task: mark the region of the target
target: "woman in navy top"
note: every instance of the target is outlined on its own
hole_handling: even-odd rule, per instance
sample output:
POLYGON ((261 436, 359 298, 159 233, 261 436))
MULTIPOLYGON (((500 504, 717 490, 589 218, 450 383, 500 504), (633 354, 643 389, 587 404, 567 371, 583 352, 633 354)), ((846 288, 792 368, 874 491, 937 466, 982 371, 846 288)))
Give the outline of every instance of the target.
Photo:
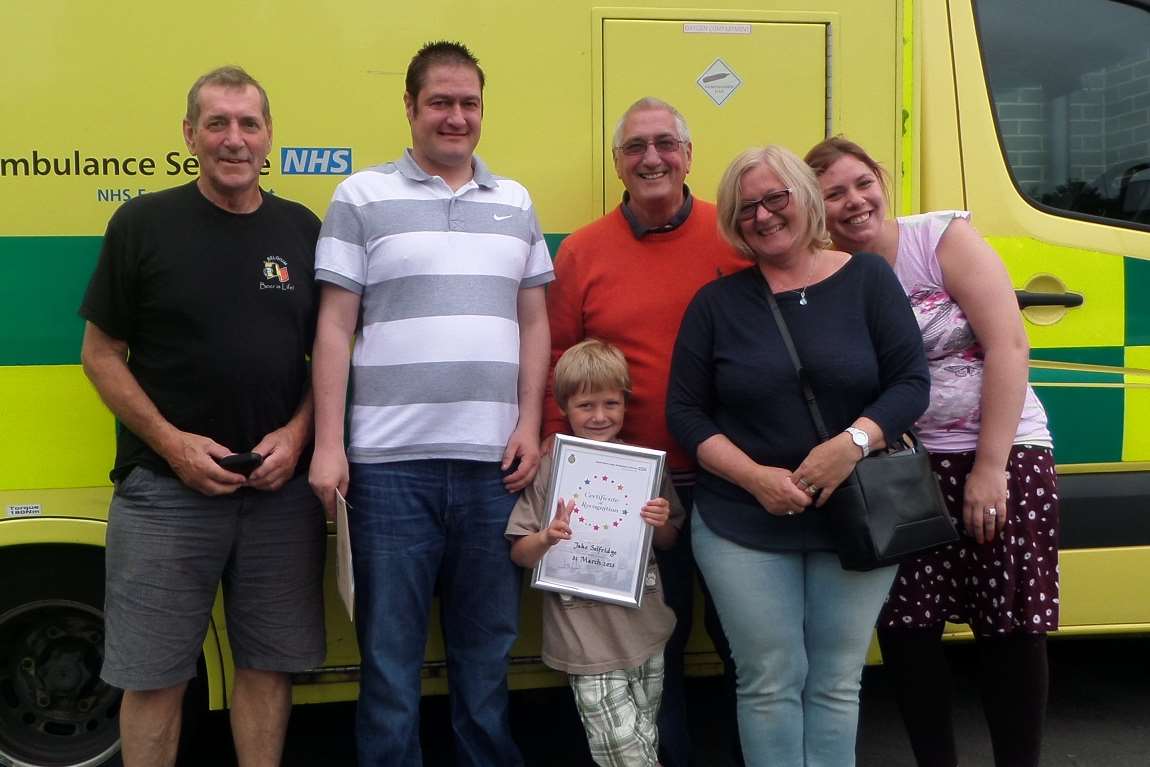
POLYGON ((747 765, 853 766, 860 677, 872 627, 894 575, 894 567, 864 573, 843 571, 832 547, 824 506, 861 458, 898 438, 928 406, 929 379, 920 333, 897 279, 881 257, 830 250, 821 191, 812 171, 789 150, 774 146, 742 152, 726 170, 718 192, 719 224, 723 235, 753 262, 753 266, 701 288, 683 318, 673 357, 667 409, 670 431, 700 462, 692 536, 697 560, 715 600, 738 670, 739 724, 747 765), (765 293, 775 294, 832 437, 820 443, 765 293))

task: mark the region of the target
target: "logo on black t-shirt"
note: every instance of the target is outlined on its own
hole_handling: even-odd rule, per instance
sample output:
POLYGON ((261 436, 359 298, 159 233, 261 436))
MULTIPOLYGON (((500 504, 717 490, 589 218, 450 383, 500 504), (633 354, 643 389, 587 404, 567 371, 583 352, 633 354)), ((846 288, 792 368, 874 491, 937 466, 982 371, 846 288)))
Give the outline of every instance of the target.
POLYGON ((269 256, 263 261, 262 273, 263 281, 259 284, 260 290, 270 289, 292 291, 296 285, 292 284, 286 260, 278 256, 269 256))

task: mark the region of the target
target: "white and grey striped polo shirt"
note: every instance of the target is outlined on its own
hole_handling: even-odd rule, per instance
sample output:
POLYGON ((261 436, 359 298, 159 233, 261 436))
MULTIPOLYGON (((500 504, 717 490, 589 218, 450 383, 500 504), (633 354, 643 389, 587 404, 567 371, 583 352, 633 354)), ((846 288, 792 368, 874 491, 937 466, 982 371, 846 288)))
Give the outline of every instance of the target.
POLYGON ((316 278, 361 294, 360 327, 352 357, 349 461, 364 463, 436 458, 498 461, 518 418, 519 334, 516 304, 519 290, 543 285, 553 279, 550 256, 526 189, 516 181, 494 177, 478 157, 474 158, 474 178, 454 193, 442 178, 424 173, 408 151, 399 160, 356 173, 338 185, 324 221, 316 256, 316 278))

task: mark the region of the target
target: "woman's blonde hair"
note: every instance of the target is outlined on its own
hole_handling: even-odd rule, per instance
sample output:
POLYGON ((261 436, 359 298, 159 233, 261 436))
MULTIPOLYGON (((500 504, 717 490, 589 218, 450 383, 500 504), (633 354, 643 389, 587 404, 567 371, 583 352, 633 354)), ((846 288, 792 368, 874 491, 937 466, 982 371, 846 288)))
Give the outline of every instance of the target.
POLYGON ((614 345, 592 338, 573 345, 562 354, 556 364, 554 374, 554 398, 560 409, 566 411, 568 400, 579 393, 618 389, 629 395, 631 391, 631 381, 627 362, 622 352, 614 345))
POLYGON ((806 224, 801 234, 807 238, 804 247, 829 248, 831 242, 826 226, 826 214, 820 187, 812 170, 789 149, 776 145, 746 149, 736 157, 726 169, 719 184, 717 198, 718 222, 721 235, 745 256, 754 261, 755 255, 742 236, 738 214, 742 201, 740 186, 743 175, 761 165, 767 167, 791 193, 789 207, 804 212, 798 219, 806 224))

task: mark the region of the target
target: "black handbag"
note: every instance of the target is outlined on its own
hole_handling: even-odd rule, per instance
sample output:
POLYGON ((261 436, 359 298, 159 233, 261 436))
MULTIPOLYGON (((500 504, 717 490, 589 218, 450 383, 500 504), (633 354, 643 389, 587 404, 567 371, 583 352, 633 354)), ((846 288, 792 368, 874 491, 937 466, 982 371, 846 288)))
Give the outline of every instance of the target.
MULTIPOLYGON (((911 432, 907 432, 900 443, 877 452, 859 462, 852 473, 834 491, 823 511, 828 514, 829 527, 841 565, 845 570, 864 571, 895 564, 912 555, 958 540, 958 534, 930 465, 929 456, 911 432)), ((795 368, 820 441, 830 439, 824 420, 784 319, 770 287, 764 284, 766 296, 781 336, 795 368)))

